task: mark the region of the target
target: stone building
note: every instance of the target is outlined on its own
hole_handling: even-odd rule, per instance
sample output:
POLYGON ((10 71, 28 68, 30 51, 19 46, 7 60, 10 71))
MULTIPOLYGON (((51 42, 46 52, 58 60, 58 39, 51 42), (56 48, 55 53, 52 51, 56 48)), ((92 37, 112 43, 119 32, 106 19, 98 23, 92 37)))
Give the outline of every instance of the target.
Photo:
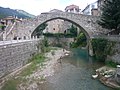
POLYGON ((2 19, 1 22, 1 23, 4 22, 4 27, 5 25, 4 31, 3 29, 1 33, 0 31, 0 40, 8 40, 13 39, 16 35, 17 37, 18 32, 17 34, 17 30, 13 29, 15 30, 12 29, 16 27, 15 26, 17 25, 17 23, 22 21, 22 20, 16 17, 10 16, 7 17, 2 19))
MULTIPOLYGON (((79 6, 73 4, 71 5, 70 5, 65 8, 65 12, 72 13, 81 14, 81 8, 80 10, 79 6)), ((67 33, 67 29, 69 29, 72 25, 73 24, 67 21, 64 21, 64 23, 63 27, 64 31, 66 31, 67 33)), ((78 34, 80 30, 79 29, 77 26, 74 25, 74 27, 77 27, 78 32, 78 34)))
MULTIPOLYGON (((65 33, 63 32, 68 30, 66 29, 69 29, 71 27, 72 23, 69 22, 64 20, 58 19, 55 20, 47 22, 47 26, 48 25, 44 31, 43 29, 43 33, 47 33, 45 32, 52 33, 65 33)), ((74 13, 79 13, 77 14, 81 13, 79 7, 80 6, 75 5, 71 4, 73 5, 70 5, 65 8, 65 12, 74 13)), ((54 9, 49 12, 63 12, 63 11, 55 9, 54 9)))
POLYGON ((91 14, 94 16, 99 16, 98 9, 96 8, 91 10, 91 14))
POLYGON ((80 10, 79 7, 79 6, 73 4, 71 5, 70 5, 65 8, 65 12, 76 13, 80 13, 81 8, 80 10))
MULTIPOLYGON (((48 25, 44 31, 43 29, 43 33, 61 33, 63 28, 62 29, 64 21, 65 20, 57 19, 55 20, 54 20, 47 22, 47 26, 48 25)), ((49 12, 63 12, 63 11, 55 9, 54 9, 49 12)))

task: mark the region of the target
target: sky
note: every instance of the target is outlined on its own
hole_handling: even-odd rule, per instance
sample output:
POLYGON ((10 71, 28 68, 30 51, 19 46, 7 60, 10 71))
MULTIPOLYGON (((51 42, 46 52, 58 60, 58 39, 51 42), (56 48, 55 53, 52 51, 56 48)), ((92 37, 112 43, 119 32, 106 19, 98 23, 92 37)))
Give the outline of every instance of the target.
POLYGON ((71 4, 78 5, 80 9, 84 9, 87 5, 96 1, 98 0, 0 0, 0 6, 2 7, 14 9, 20 9, 26 11, 31 14, 36 15, 40 15, 40 13, 45 12, 47 12, 53 9, 58 9, 64 11, 65 7, 71 5, 71 4))

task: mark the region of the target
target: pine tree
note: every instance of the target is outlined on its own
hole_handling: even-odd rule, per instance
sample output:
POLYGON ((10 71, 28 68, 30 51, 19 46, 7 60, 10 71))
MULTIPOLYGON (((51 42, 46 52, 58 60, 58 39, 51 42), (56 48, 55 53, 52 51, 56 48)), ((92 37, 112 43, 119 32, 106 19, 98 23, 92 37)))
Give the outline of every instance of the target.
POLYGON ((112 29, 116 30, 115 31, 115 34, 119 34, 120 30, 120 0, 106 0, 102 6, 101 8, 102 12, 102 14, 99 21, 98 20, 98 24, 102 26, 104 28, 113 30, 112 29))

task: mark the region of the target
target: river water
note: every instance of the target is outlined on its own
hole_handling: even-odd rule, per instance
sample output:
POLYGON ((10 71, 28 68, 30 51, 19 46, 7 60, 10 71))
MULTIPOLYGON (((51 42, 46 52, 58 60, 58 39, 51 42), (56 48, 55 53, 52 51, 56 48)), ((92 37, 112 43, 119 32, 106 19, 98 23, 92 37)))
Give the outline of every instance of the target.
POLYGON ((94 74, 96 69, 104 65, 101 63, 99 63, 88 56, 88 54, 86 50, 77 49, 73 49, 71 55, 63 58, 62 61, 62 63, 59 63, 55 69, 55 74, 52 76, 46 78, 47 82, 40 86, 41 90, 114 90, 114 89, 107 87, 100 83, 100 81, 96 79, 92 79, 91 75, 94 74))

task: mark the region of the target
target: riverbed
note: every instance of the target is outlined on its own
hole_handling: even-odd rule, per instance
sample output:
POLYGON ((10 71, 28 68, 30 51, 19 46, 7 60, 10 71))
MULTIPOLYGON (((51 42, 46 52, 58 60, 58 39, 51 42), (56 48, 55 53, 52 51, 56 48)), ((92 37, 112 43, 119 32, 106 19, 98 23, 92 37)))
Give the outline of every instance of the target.
POLYGON ((39 86, 40 90, 115 90, 113 89, 103 85, 99 80, 91 78, 92 74, 94 74, 96 69, 99 68, 105 64, 98 62, 94 60, 90 57, 89 56, 87 52, 87 50, 76 49, 72 49, 71 51, 72 53, 68 56, 65 57, 61 59, 61 62, 56 65, 54 69, 55 69, 55 71, 54 75, 47 77, 46 78, 46 82, 42 84, 39 86))

